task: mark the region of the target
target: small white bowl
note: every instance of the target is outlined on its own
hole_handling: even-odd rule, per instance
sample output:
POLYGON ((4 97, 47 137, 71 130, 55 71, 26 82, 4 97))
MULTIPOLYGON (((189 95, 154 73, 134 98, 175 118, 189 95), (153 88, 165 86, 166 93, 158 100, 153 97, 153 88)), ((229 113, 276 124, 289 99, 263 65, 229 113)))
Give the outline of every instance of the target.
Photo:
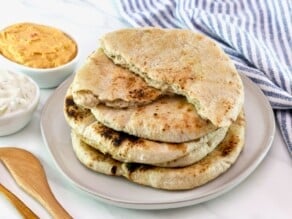
POLYGON ((18 131, 23 128, 29 123, 32 118, 33 115, 37 108, 40 98, 40 89, 34 80, 33 80, 29 77, 25 75, 24 75, 35 88, 35 93, 33 98, 29 105, 24 109, 17 111, 5 114, 1 116, 0 117, 0 136, 3 136, 12 134, 18 131))
POLYGON ((52 88, 56 87, 62 82, 71 74, 74 72, 76 67, 78 63, 78 56, 79 58, 78 51, 76 55, 70 62, 69 62, 61 66, 53 68, 44 69, 28 67, 14 62, 1 55, 0 56, 0 60, 4 67, 9 70, 13 72, 22 73, 27 75, 33 79, 38 85, 41 88, 52 88))

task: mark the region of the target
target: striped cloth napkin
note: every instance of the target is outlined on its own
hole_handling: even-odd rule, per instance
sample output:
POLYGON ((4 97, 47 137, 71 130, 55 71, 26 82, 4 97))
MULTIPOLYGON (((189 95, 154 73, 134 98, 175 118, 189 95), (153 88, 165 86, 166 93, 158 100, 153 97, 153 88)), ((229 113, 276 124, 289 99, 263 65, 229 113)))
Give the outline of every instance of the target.
POLYGON ((186 28, 204 33, 219 43, 224 50, 231 58, 239 71, 247 76, 260 87, 269 100, 271 105, 274 110, 278 124, 285 142, 291 155, 292 153, 292 0, 286 0, 220 0, 120 0, 118 6, 120 12, 124 19, 135 27, 148 26, 154 26, 166 28, 186 28))

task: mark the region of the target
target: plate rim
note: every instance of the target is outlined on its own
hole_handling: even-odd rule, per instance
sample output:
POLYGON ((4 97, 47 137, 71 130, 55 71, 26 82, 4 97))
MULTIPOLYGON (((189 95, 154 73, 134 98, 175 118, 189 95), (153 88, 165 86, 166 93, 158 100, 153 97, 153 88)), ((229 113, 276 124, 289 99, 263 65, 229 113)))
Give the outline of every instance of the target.
POLYGON ((245 81, 256 90, 262 99, 268 107, 266 112, 269 119, 269 127, 270 135, 266 137, 264 142, 266 146, 261 148, 261 152, 253 162, 239 174, 233 179, 227 183, 223 184, 199 197, 191 197, 188 199, 176 201, 170 201, 147 203, 140 202, 136 203, 132 201, 118 200, 97 193, 97 192, 85 187, 72 179, 65 171, 57 160, 51 147, 47 142, 45 130, 44 125, 44 116, 46 112, 49 108, 50 103, 58 94, 58 93, 63 91, 64 87, 69 86, 70 81, 72 81, 75 74, 73 74, 57 87, 45 103, 41 112, 40 125, 42 137, 48 151, 54 163, 65 178, 72 184, 78 188, 83 192, 101 201, 120 207, 132 209, 138 209, 151 210, 166 209, 183 207, 198 204, 210 200, 219 196, 231 190, 236 186, 246 179, 256 169, 266 156, 270 149, 274 140, 275 133, 276 129, 275 118, 270 104, 267 98, 260 89, 253 81, 243 74, 239 73, 244 82, 245 81))

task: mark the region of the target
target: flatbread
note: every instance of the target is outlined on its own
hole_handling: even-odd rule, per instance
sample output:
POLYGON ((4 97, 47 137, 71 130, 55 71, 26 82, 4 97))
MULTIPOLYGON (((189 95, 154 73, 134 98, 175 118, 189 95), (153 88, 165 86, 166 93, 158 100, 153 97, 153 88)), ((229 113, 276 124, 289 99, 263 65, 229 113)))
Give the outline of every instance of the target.
POLYGON ((85 107, 90 108, 102 103, 108 106, 122 108, 137 105, 142 105, 153 101, 162 95, 161 91, 148 86, 141 78, 121 67, 116 65, 99 49, 91 54, 76 73, 72 86, 72 89, 74 100, 78 105, 85 107))
POLYGON ((167 90, 185 96, 189 102, 195 106, 199 115, 203 118, 210 120, 214 125, 220 127, 229 126, 237 117, 243 105, 244 99, 244 93, 242 81, 233 63, 220 47, 213 41, 204 35, 187 30, 177 29, 141 28, 134 28, 130 29, 124 29, 105 34, 101 39, 100 43, 106 55, 112 59, 117 64, 129 69, 141 77, 151 86, 163 91, 167 90))
POLYGON ((90 109, 79 106, 76 105, 73 99, 72 92, 72 86, 69 86, 66 95, 64 102, 64 113, 65 119, 66 119, 68 124, 69 124, 76 129, 75 130, 79 133, 83 133, 88 126, 96 121, 95 117, 91 114, 90 109))
POLYGON ((108 154, 115 159, 124 162, 130 162, 150 164, 165 165, 166 162, 174 161, 189 154, 191 152, 195 150, 199 153, 196 157, 199 159, 203 157, 213 149, 224 137, 227 129, 225 128, 221 128, 209 133, 197 140, 183 143, 168 143, 153 141, 127 134, 123 132, 118 132, 111 129, 96 121, 88 109, 77 106, 74 101, 69 89, 65 101, 64 112, 65 118, 70 127, 81 137, 84 142, 96 148, 104 154, 108 154))
POLYGON ((140 164, 119 162, 106 155, 106 156, 85 143, 72 131, 72 144, 77 157, 85 166, 97 172, 111 175, 122 176, 135 183, 156 188, 168 190, 182 190, 191 189, 202 185, 216 178, 230 168, 231 165, 235 163, 244 145, 245 122, 243 113, 241 113, 235 123, 232 124, 224 140, 218 145, 214 151, 204 158, 196 163, 189 166, 178 168, 166 168, 140 164))
POLYGON ((164 167, 179 167, 189 165, 201 159, 211 152, 223 139, 227 131, 227 128, 221 128, 195 141, 177 144, 173 143, 167 143, 145 140, 147 139, 140 138, 125 134, 121 132, 116 132, 96 122, 89 126, 87 128, 84 133, 78 133, 83 141, 105 154, 110 154, 113 158, 122 162, 131 162, 147 164, 164 167), (109 130, 110 132, 110 136, 108 136, 109 130))
POLYGON ((92 108, 91 111, 97 120, 106 126, 115 130, 120 131, 139 137, 151 140, 165 142, 178 143, 195 140, 217 129, 209 120, 204 120, 198 115, 194 106, 186 101, 185 97, 179 96, 171 96, 173 97, 166 96, 146 105, 137 107, 133 107, 125 109, 120 109, 112 108, 101 105, 92 108))
POLYGON ((120 176, 122 175, 121 162, 113 159, 108 155, 103 154, 96 149, 83 142, 79 136, 72 129, 71 136, 71 137, 73 149, 79 160, 86 166, 100 173, 102 173, 108 175, 113 175, 120 176))

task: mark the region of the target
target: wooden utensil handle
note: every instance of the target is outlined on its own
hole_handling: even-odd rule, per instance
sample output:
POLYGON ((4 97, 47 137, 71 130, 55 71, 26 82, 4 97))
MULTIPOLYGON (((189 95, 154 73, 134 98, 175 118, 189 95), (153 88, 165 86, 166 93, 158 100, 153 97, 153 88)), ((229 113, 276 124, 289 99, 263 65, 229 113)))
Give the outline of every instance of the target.
POLYGON ((38 219, 39 217, 32 211, 16 196, 5 187, 1 184, 0 185, 0 192, 4 194, 16 208, 23 217, 23 218, 28 219, 38 219))
POLYGON ((0 159, 4 164, 7 168, 19 186, 41 203, 48 211, 54 218, 59 219, 57 218, 63 219, 72 218, 69 214, 60 204, 56 199, 52 192, 50 188, 46 177, 45 172, 40 162, 34 155, 27 151, 22 149, 15 148, 9 147, 4 148, 0 148, 0 159))

